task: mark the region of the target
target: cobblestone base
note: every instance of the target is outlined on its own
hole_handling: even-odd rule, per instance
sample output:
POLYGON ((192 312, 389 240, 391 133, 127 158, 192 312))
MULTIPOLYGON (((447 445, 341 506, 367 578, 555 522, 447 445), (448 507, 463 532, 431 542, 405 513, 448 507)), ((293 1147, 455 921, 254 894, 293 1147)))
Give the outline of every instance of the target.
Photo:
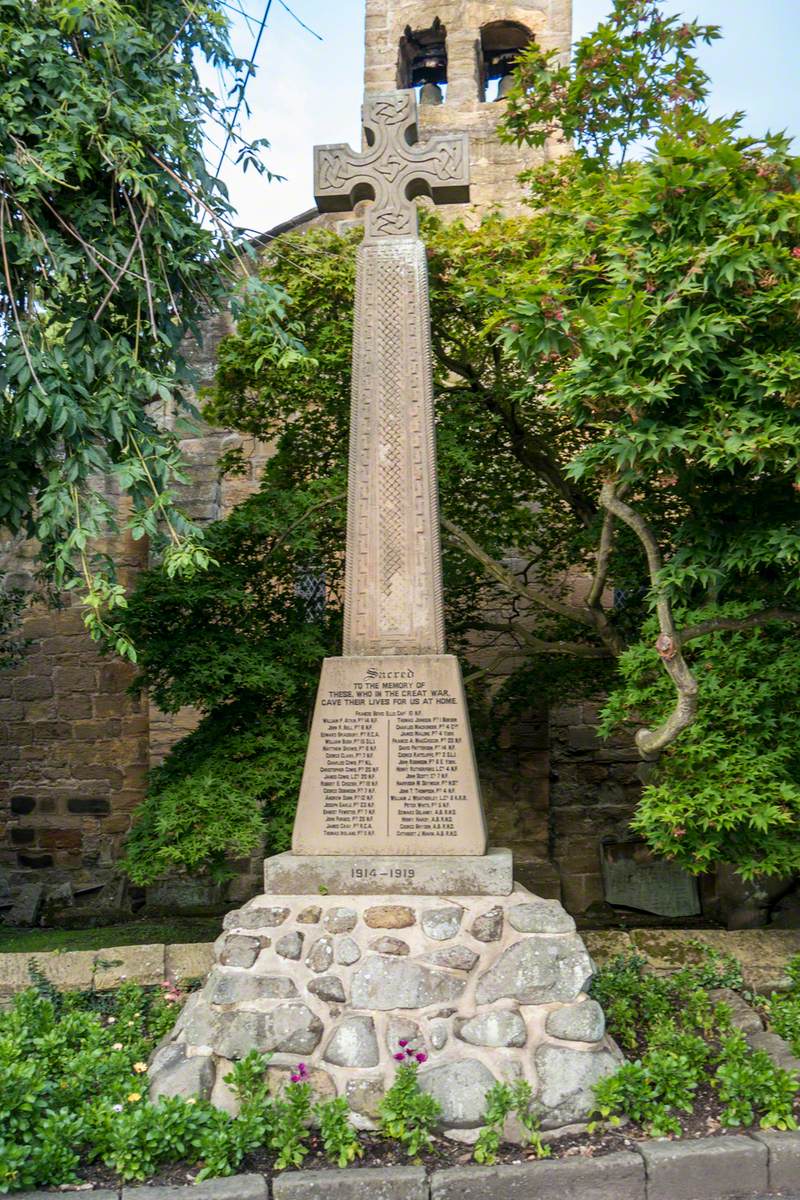
POLYGON ((480 1127, 486 1092, 496 1080, 528 1079, 544 1129, 581 1121, 590 1112, 592 1083, 617 1068, 620 1053, 606 1035, 602 1010, 585 995, 594 967, 572 920, 557 901, 539 898, 518 885, 505 897, 346 896, 259 896, 225 918, 224 931, 215 944, 215 965, 202 991, 190 998, 170 1038, 157 1049, 150 1064, 151 1095, 200 1094, 232 1112, 236 1103, 224 1080, 233 1062, 254 1049, 272 1054, 269 1074, 277 1087, 299 1060, 306 1062, 314 1088, 321 1096, 346 1095, 357 1127, 374 1128, 378 1103, 393 1075, 400 1041, 426 1057, 419 1071, 420 1085, 440 1102, 444 1131, 468 1141, 480 1127))

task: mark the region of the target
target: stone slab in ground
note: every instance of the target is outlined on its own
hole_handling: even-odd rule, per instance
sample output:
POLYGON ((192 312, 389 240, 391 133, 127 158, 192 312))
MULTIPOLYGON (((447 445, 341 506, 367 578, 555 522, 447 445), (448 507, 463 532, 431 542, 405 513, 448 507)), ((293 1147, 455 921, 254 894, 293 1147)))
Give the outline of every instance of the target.
POLYGON ((730 931, 724 930, 673 930, 635 929, 629 935, 634 950, 644 955, 653 969, 660 972, 674 971, 687 964, 700 961, 702 955, 691 943, 700 942, 721 953, 732 955, 742 964, 745 985, 752 990, 765 992, 789 988, 790 981, 784 970, 790 957, 800 952, 800 930, 779 930, 761 929, 730 931))
POLYGON ((768 1189, 768 1151, 764 1144, 741 1134, 694 1140, 670 1141, 662 1139, 638 1143, 637 1150, 645 1160, 648 1200, 725 1200, 729 1197, 747 1196, 768 1189))
POLYGON ((431 1179, 431 1200, 487 1200, 490 1196, 496 1200, 535 1200, 556 1197, 560 1200, 645 1200, 645 1163, 637 1153, 620 1152, 597 1158, 576 1158, 501 1165, 477 1170, 473 1167, 453 1168, 434 1172, 431 1179))
POLYGON ((771 1130, 754 1133, 753 1137, 767 1148, 768 1156, 768 1184, 771 1191, 776 1192, 792 1189, 800 1189, 800 1134, 793 1132, 784 1132, 771 1130))
MULTIPOLYGON (((267 1183, 263 1176, 256 1174, 244 1174, 226 1178, 212 1179, 193 1184, 190 1188, 178 1186, 125 1186, 122 1190, 122 1200, 194 1200, 267 1200, 268 1194, 267 1183)), ((92 1200, 101 1193, 91 1192, 92 1200)))
POLYGON ((509 896, 383 894, 359 895, 262 895, 229 914, 214 948, 216 963, 202 991, 190 997, 169 1040, 158 1048, 150 1064, 151 1094, 202 1094, 229 1107, 231 1099, 221 1082, 231 1063, 254 1049, 272 1055, 271 1066, 287 1068, 302 1059, 326 1093, 346 1096, 355 1125, 374 1129, 377 1104, 394 1077, 401 1040, 426 1057, 419 1070, 420 1085, 441 1105, 441 1130, 466 1141, 482 1123, 486 1093, 497 1080, 528 1079, 534 1091, 534 1106, 545 1130, 585 1120, 592 1105, 592 1084, 617 1068, 620 1053, 605 1035, 602 1015, 585 995, 594 967, 572 920, 557 901, 538 897, 518 885, 509 896))
POLYGON ((360 1168, 348 1170, 325 1170, 282 1174, 275 1178, 272 1186, 273 1200, 428 1200, 429 1190, 424 1167, 396 1167, 392 1168, 360 1168))
POLYGON ((270 895, 318 895, 322 892, 343 895, 388 894, 402 891, 414 895, 510 895, 513 885, 513 863, 511 850, 491 847, 484 855, 427 855, 416 857, 397 855, 299 855, 291 853, 279 854, 264 860, 265 894, 270 895))

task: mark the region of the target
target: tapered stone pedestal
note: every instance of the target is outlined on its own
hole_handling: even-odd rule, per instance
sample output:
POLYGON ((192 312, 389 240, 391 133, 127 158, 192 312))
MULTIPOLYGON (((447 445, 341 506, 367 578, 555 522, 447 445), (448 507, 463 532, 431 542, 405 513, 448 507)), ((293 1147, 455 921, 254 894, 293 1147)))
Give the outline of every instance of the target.
POLYGON ((482 1122, 486 1093, 496 1080, 528 1079, 543 1128, 553 1128, 585 1120, 593 1104, 592 1084, 619 1065, 619 1053, 605 1034, 602 1010, 585 994, 594 967, 572 920, 557 901, 541 899, 518 885, 506 896, 419 896, 399 887, 392 895, 262 895, 225 917, 225 930, 216 943, 216 964, 202 990, 191 997, 168 1042, 159 1047, 150 1065, 151 1096, 198 1093, 233 1111, 236 1104, 223 1079, 233 1063, 254 1049, 271 1055, 268 1074, 277 1087, 300 1060, 306 1063, 317 1094, 346 1096, 354 1124, 363 1129, 375 1127, 379 1100, 393 1078, 401 1039, 428 1058, 419 1068, 420 1085, 442 1105, 441 1128, 451 1136, 471 1141, 482 1122))

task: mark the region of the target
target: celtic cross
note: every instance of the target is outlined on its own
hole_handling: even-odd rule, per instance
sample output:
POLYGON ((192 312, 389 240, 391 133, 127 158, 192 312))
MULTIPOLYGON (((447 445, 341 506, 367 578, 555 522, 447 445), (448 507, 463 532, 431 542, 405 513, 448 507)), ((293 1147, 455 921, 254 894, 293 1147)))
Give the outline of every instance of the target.
POLYGON ((416 99, 413 90, 367 95, 362 116, 366 149, 358 154, 345 144, 324 146, 315 148, 315 196, 320 211, 350 211, 361 199, 373 199, 365 220, 367 240, 383 237, 417 237, 415 197, 428 194, 437 204, 463 202, 469 199, 468 137, 466 133, 432 137, 422 144, 417 141, 416 99))
POLYGON ((427 265, 424 245, 417 235, 416 197, 426 194, 439 203, 463 202, 469 199, 469 163, 467 134, 435 136, 423 143, 417 142, 416 96, 411 90, 367 96, 364 107, 365 151, 359 154, 343 144, 315 148, 315 194, 320 211, 346 211, 365 198, 373 201, 365 216, 365 240, 358 250, 355 307, 346 566, 344 655, 442 654, 444 638, 427 265))

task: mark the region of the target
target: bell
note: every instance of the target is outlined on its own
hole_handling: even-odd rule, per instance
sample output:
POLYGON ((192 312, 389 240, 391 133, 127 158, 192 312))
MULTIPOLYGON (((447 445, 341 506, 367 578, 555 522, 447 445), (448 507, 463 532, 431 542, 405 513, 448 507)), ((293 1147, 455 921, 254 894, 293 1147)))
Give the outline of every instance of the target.
POLYGON ((439 85, 432 82, 428 82, 423 85, 420 95, 420 105, 435 106, 443 104, 443 94, 439 85))
POLYGON ((514 74, 510 73, 502 77, 499 82, 496 99, 501 100, 506 98, 512 90, 515 84, 514 74))

